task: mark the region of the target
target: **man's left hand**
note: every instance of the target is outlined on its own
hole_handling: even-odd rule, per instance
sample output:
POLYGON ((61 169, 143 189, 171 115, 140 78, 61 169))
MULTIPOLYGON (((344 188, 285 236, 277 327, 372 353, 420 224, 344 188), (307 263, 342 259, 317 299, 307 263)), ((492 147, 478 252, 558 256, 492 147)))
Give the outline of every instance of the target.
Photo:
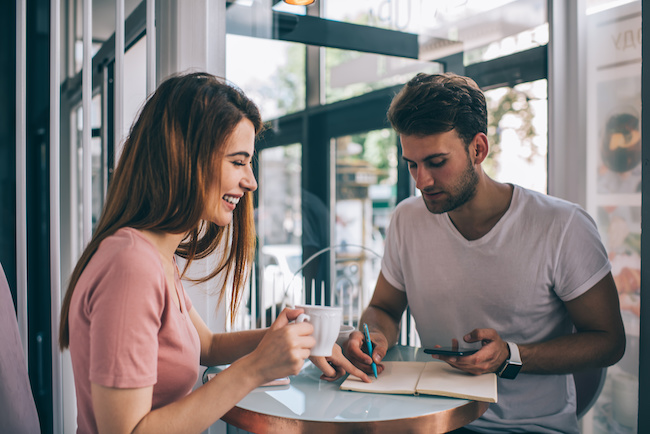
POLYGON ((476 375, 496 372, 503 363, 508 357, 508 346, 494 329, 475 329, 463 337, 463 340, 468 343, 477 342, 481 342, 482 346, 480 350, 473 354, 465 356, 453 356, 433 355, 433 357, 439 359, 460 370, 476 375))

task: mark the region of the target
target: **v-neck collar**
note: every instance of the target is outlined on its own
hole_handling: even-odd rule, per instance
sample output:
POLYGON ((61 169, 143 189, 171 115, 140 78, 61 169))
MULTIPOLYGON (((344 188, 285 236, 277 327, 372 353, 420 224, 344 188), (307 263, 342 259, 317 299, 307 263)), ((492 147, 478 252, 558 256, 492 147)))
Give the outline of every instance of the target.
POLYGON ((468 240, 457 228, 454 224, 449 214, 450 213, 445 213, 444 221, 451 233, 457 238, 468 245, 472 245, 477 246, 482 245, 488 242, 499 232, 501 227, 505 225, 508 220, 509 220, 519 196, 519 189, 517 185, 513 184, 512 198, 506 211, 488 232, 479 238, 472 240, 468 240))
POLYGON ((174 289, 178 297, 179 305, 178 307, 181 313, 185 313, 186 311, 184 296, 180 287, 182 284, 180 277, 180 272, 177 265, 176 261, 176 257, 174 255, 173 259, 174 271, 174 280, 173 278, 174 289))

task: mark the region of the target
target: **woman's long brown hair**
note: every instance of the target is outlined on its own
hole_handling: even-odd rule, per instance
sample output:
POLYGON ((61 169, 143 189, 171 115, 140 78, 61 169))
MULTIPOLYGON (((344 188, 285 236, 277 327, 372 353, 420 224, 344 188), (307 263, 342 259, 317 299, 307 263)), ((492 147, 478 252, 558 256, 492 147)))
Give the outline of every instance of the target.
MULTIPOLYGON (((255 232, 252 193, 246 192, 235 209, 231 225, 223 227, 201 220, 207 198, 209 181, 215 168, 221 167, 225 142, 241 120, 251 120, 257 135, 263 126, 258 108, 243 92, 222 79, 206 73, 193 73, 171 77, 162 83, 144 106, 125 143, 122 154, 109 187, 105 205, 91 240, 83 252, 72 273, 62 307, 59 335, 59 344, 62 350, 69 346, 69 332, 68 321, 71 299, 78 280, 102 241, 123 227, 187 235, 175 253, 187 260, 182 274, 185 274, 192 260, 204 258, 222 245, 224 257, 210 274, 197 280, 204 283, 224 271, 226 279, 232 277, 230 310, 235 313, 241 299, 241 295, 253 258, 255 247, 255 232)), ((220 290, 219 301, 223 299, 225 291, 220 290)))

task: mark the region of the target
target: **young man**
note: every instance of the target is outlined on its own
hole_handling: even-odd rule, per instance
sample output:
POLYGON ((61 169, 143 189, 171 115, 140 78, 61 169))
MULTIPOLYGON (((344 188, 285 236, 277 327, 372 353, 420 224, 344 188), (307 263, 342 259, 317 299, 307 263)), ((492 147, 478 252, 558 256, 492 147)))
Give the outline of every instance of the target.
MULTIPOLYGON (((396 208, 387 236, 381 272, 371 301, 360 321, 370 326, 374 360, 378 363, 397 341, 399 322, 408 303, 424 347, 475 342, 481 350, 464 357, 436 356, 458 369, 474 374, 497 372, 499 399, 463 432, 505 432, 578 433, 574 384, 570 373, 589 368, 613 365, 623 356, 626 341, 610 264, 593 220, 577 205, 488 178, 481 166, 488 154, 486 98, 473 80, 452 74, 416 75, 393 100, 387 116, 400 136, 403 156, 422 196, 406 199, 396 208)), ((370 357, 363 353, 363 335, 355 331, 347 344, 347 356, 366 373, 371 373, 370 357)))

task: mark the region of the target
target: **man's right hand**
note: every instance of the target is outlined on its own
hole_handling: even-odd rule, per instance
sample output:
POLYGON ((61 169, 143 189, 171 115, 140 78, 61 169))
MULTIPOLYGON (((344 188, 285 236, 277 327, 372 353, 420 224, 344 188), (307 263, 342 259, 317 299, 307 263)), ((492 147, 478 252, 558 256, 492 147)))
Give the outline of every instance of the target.
POLYGON ((388 349, 387 339, 382 333, 374 331, 370 333, 373 350, 373 355, 368 355, 367 346, 364 334, 359 331, 353 331, 350 335, 348 340, 345 345, 345 356, 357 367, 369 375, 373 375, 372 364, 373 358, 377 366, 377 372, 381 373, 384 368, 380 363, 384 357, 388 349))
POLYGON ((397 289, 390 284, 380 272, 373 295, 359 322, 361 328, 364 323, 368 323, 373 350, 372 360, 368 352, 363 332, 357 331, 351 333, 347 342, 344 346, 345 356, 357 367, 368 374, 373 374, 371 363, 373 359, 377 365, 378 374, 385 368, 378 363, 385 357, 389 347, 395 345, 398 340, 401 319, 407 304, 406 293, 397 289))

